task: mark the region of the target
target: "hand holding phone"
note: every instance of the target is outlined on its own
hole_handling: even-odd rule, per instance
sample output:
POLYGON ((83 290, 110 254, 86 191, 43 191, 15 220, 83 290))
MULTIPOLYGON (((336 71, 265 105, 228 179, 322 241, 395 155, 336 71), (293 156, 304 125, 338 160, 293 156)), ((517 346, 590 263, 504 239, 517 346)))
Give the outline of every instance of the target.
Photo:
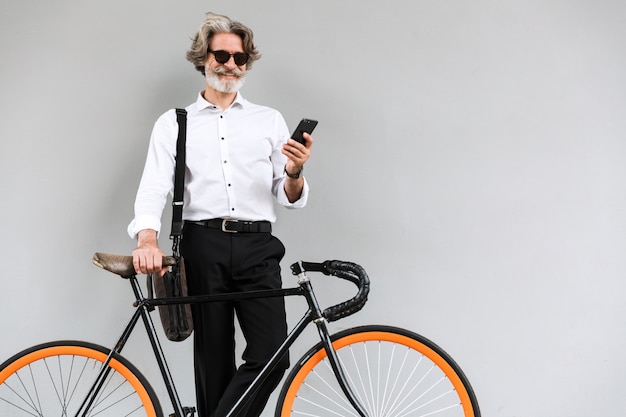
POLYGON ((290 137, 293 139, 304 145, 306 141, 303 136, 303 133, 311 134, 315 128, 318 122, 315 120, 303 118, 298 125, 290 137))

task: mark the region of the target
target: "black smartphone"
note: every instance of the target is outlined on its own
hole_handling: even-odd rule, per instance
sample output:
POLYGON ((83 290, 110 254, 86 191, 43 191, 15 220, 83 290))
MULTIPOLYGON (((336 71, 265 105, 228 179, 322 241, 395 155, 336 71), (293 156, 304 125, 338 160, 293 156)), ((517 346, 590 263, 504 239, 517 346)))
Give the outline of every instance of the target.
POLYGON ((304 132, 311 134, 315 128, 318 122, 315 120, 303 118, 298 125, 290 137, 302 144, 305 144, 305 140, 303 137, 304 132))

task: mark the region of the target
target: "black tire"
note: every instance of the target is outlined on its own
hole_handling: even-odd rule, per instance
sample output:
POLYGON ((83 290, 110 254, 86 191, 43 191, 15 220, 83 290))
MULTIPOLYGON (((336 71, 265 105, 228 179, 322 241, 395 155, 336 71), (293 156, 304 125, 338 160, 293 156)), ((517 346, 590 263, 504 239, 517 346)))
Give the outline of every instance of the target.
MULTIPOLYGON (((95 344, 79 341, 57 341, 34 346, 15 355, 0 365, 0 416, 14 417, 29 416, 54 417, 75 415, 108 355, 109 349, 95 344)), ((156 394, 143 375, 130 362, 116 353, 109 364, 110 372, 88 415, 97 415, 101 417, 164 417, 156 394)))
MULTIPOLYGON (((388 326, 370 325, 345 330, 332 336, 332 340, 349 383, 359 401, 371 416, 386 417, 395 416, 480 417, 480 410, 474 393, 464 373, 449 355, 433 342, 415 333, 402 329, 388 326)), ((358 416, 339 387, 322 344, 318 343, 297 362, 285 381, 277 403, 275 417, 300 416, 358 416)))

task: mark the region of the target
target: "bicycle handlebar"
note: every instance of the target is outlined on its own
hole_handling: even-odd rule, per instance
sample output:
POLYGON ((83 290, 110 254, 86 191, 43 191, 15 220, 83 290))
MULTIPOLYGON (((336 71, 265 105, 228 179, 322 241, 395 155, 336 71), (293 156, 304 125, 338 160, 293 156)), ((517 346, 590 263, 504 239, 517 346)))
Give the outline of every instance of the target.
POLYGON ((291 265, 291 270, 294 275, 298 275, 307 271, 316 272, 321 272, 326 275, 330 275, 350 281, 357 286, 358 290, 357 294, 352 298, 346 301, 327 308, 323 311, 323 315, 329 322, 341 319, 351 315, 361 310, 367 301, 367 297, 370 289, 370 280, 364 268, 357 264, 344 261, 333 260, 320 263, 305 262, 301 261, 291 265))

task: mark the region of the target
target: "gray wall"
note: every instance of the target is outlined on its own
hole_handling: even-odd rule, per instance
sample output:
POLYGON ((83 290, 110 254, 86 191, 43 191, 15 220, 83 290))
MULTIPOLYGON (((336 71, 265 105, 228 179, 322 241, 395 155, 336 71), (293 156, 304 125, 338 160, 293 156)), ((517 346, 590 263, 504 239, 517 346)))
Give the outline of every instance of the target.
MULTIPOLYGON (((284 266, 295 260, 347 259, 364 265, 373 279, 371 301, 360 314, 333 325, 334 330, 365 323, 386 323, 410 328, 438 342, 460 363, 474 385, 485 416, 621 416, 626 379, 624 278, 626 274, 626 139, 626 2, 616 0, 530 1, 395 0, 383 3, 360 0, 210 2, 162 0, 56 1, 2 0, 0 7, 0 190, 2 197, 0 250, 3 267, 0 296, 1 359, 31 344, 52 339, 79 338, 110 345, 132 309, 127 283, 92 266, 93 251, 129 254, 135 245, 125 233, 153 122, 165 109, 190 103, 204 83, 183 55, 206 10, 224 13, 253 26, 263 58, 252 71, 243 92, 249 100, 279 108, 292 129, 302 115, 319 119, 313 157, 305 170, 312 189, 310 206, 298 212, 281 211, 276 230, 288 248, 284 266)), ((166 344, 185 400, 192 403, 190 343, 166 344)), ((154 363, 145 353, 146 343, 135 337, 127 353, 151 379, 156 376, 154 363)), ((323 303, 350 292, 345 286, 321 280, 316 285, 323 303)), ((291 354, 298 358, 314 333, 291 354)), ((302 306, 288 303, 294 321, 302 306)))

